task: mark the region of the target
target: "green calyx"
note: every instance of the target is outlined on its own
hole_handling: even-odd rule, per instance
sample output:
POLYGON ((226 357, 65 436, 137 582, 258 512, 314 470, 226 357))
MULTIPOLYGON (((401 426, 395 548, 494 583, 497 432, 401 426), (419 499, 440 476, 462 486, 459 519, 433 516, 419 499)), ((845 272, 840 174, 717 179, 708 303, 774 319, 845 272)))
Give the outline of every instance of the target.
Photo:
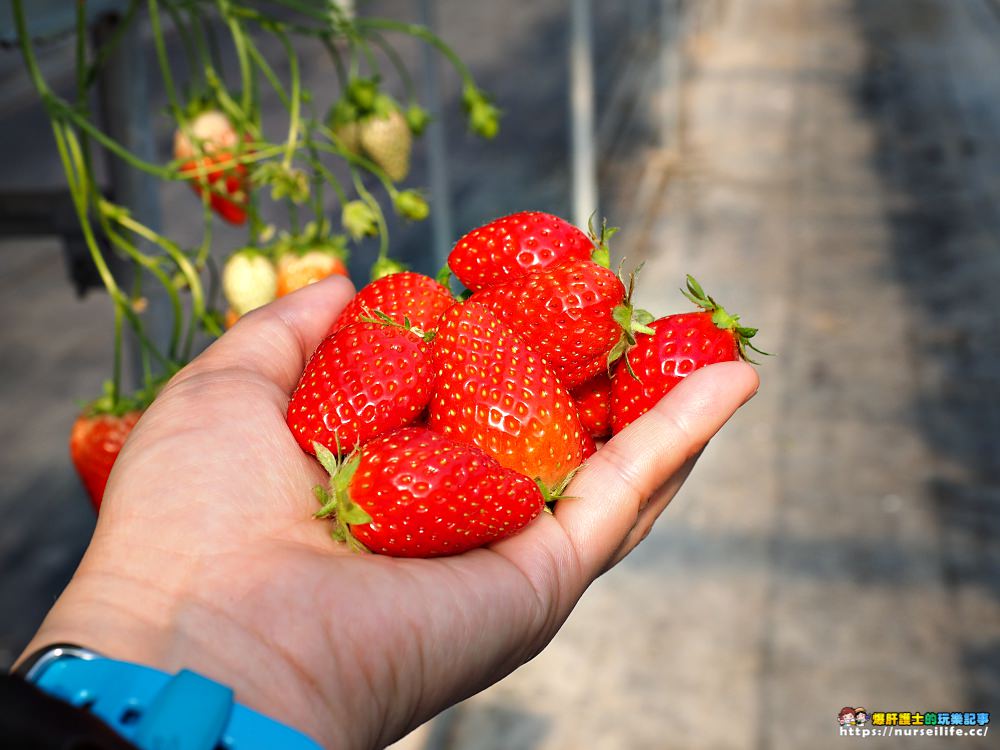
POLYGON ((398 322, 380 310, 371 310, 363 305, 362 308, 365 312, 359 319, 365 322, 380 324, 385 326, 404 329, 412 333, 428 343, 432 341, 436 335, 436 330, 425 331, 417 327, 413 326, 409 318, 405 316, 402 324, 398 322))
POLYGON ((286 198, 297 205, 303 204, 310 197, 310 186, 308 176, 304 170, 275 161, 267 161, 255 166, 251 174, 251 182, 255 187, 270 186, 272 200, 279 201, 286 198))
POLYGON ((687 289, 681 289, 682 294, 699 307, 712 314, 712 321, 719 329, 731 331, 735 334, 739 354, 742 359, 753 364, 759 364, 748 356, 747 348, 765 356, 771 355, 755 346, 749 341, 757 334, 758 329, 739 325, 740 317, 736 315, 730 314, 710 296, 706 294, 701 285, 689 273, 686 277, 687 289))
POLYGON ((450 289, 451 281, 453 274, 447 262, 438 272, 435 278, 439 284, 450 289))
POLYGON ((149 382, 145 387, 127 395, 115 392, 114 383, 110 380, 103 382, 103 392, 101 396, 88 403, 81 405, 82 411, 88 416, 97 416, 101 415, 120 416, 133 411, 143 411, 152 403, 173 372, 149 382))
POLYGON ((350 483, 361 461, 361 451, 358 447, 342 460, 321 444, 314 442, 313 446, 317 458, 331 477, 328 486, 316 485, 313 492, 321 507, 313 516, 319 519, 331 519, 336 523, 332 534, 333 538, 348 545, 353 551, 368 552, 367 548, 353 536, 349 526, 368 524, 372 521, 371 516, 351 499, 349 489, 350 483))
POLYGON ((550 487, 543 482, 539 477, 535 477, 534 481, 538 487, 543 497, 546 512, 552 513, 556 503, 561 500, 573 500, 577 498, 563 494, 571 481, 579 470, 579 466, 572 470, 559 482, 555 486, 550 487))
POLYGON ((417 104, 411 104, 404 114, 407 124, 414 136, 418 136, 422 135, 430 121, 430 114, 423 108, 417 104))
POLYGON ((393 198, 394 207, 397 213, 404 218, 410 221, 421 221, 427 218, 429 214, 429 207, 427 199, 417 190, 413 189, 409 189, 397 193, 393 198))
POLYGON ((595 247, 591 255, 591 260, 599 265, 606 268, 610 268, 610 249, 609 244, 610 240, 620 229, 616 227, 608 227, 606 218, 602 219, 601 227, 599 234, 594 227, 594 219, 595 215, 592 214, 588 221, 588 234, 595 247))
POLYGON ((374 111, 379 95, 379 82, 377 77, 369 78, 356 77, 349 80, 346 91, 347 98, 356 108, 359 115, 364 116, 374 111))
POLYGON ((280 232, 278 238, 273 244, 273 257, 279 258, 287 254, 293 254, 301 256, 311 252, 321 252, 326 253, 346 262, 349 256, 348 241, 345 235, 332 233, 330 223, 326 218, 320 221, 309 221, 299 233, 280 232))
POLYGON ((374 236, 378 234, 378 218, 374 210, 363 200, 352 200, 344 204, 342 209, 341 222, 344 228, 356 242, 367 236, 374 236))
POLYGON ((379 256, 372 265, 370 272, 370 277, 371 281, 375 281, 381 278, 406 271, 409 269, 404 263, 386 256, 379 256))
POLYGON ((463 105, 468 116, 469 128, 477 135, 488 140, 494 138, 499 130, 499 120, 501 112, 490 100, 484 92, 468 84, 463 91, 463 105))
POLYGON ((627 290, 626 295, 622 303, 614 308, 611 315, 623 332, 618 341, 610 351, 607 358, 608 373, 617 360, 624 358, 625 366, 632 377, 638 379, 628 359, 627 352, 637 344, 637 334, 651 334, 655 331, 648 326, 654 319, 653 315, 646 310, 634 308, 632 301, 636 279, 642 267, 641 263, 637 268, 630 272, 627 283, 619 269, 619 277, 626 286, 627 290))

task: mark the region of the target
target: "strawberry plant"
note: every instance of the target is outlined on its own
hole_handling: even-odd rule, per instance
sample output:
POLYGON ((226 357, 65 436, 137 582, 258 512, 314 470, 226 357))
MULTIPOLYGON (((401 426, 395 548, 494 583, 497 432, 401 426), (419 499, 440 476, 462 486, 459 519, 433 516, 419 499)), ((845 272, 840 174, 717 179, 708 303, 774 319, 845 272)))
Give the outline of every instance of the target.
POLYGON ((104 485, 90 476, 105 476, 110 465, 86 447, 85 434, 123 434, 134 410, 126 408, 134 400, 122 383, 123 339, 128 330, 140 353, 142 392, 151 394, 155 381, 180 369, 207 337, 216 336, 250 310, 331 274, 345 274, 349 244, 378 238, 372 278, 403 270, 390 256, 384 204, 409 221, 425 220, 430 209, 420 190, 398 185, 408 176, 413 139, 421 135, 428 119, 392 39, 410 36, 430 46, 451 62, 461 81, 470 130, 487 139, 497 134, 499 112, 451 48, 425 27, 385 18, 356 16, 347 4, 278 0, 268 3, 233 0, 131 0, 114 33, 100 43, 90 43, 86 3, 76 3, 76 89, 70 97, 62 96, 44 77, 28 28, 29 2, 12 0, 13 16, 26 69, 45 107, 88 251, 114 308, 115 357, 107 394, 86 410, 73 434, 73 458, 92 495, 104 485), (91 110, 92 88, 123 35, 142 34, 148 28, 167 105, 165 114, 174 128, 172 153, 152 161, 130 151, 101 128, 91 110), (163 181, 185 182, 192 188, 191 204, 204 230, 196 247, 183 247, 166 232, 159 232, 101 193, 92 166, 106 156, 163 181), (304 89, 299 58, 308 44, 329 60, 329 86, 318 92, 304 89), (144 314, 154 286, 162 289, 170 305, 170 331, 163 341, 150 336, 144 314), (272 90, 288 114, 283 128, 271 132, 263 126, 261 107, 266 88, 272 90), (212 227, 220 221, 246 230, 238 249, 220 246, 212 227), (134 283, 112 273, 104 245, 135 265, 134 283), (265 201, 284 206, 287 217, 281 226, 264 221, 265 201), (215 257, 227 257, 220 277, 224 301, 216 298, 213 266, 215 257), (280 65, 266 58, 263 48, 271 40, 284 52, 280 65), (237 61, 235 70, 223 70, 221 49, 237 61), (388 80, 392 75, 401 83, 403 96, 395 99, 388 80), (168 49, 168 38, 178 40, 183 59, 168 49))

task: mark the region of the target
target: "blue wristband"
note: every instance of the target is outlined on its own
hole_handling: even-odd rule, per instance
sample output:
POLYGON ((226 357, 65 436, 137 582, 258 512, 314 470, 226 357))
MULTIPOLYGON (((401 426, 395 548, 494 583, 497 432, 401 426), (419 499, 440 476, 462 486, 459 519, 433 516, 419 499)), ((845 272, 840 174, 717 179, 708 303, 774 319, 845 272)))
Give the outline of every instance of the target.
POLYGON ((90 711, 142 750, 276 750, 321 750, 320 745, 298 731, 234 702, 232 689, 186 669, 172 676, 152 668, 105 658, 77 647, 63 646, 50 649, 27 671, 26 679, 44 691, 73 705, 90 711))

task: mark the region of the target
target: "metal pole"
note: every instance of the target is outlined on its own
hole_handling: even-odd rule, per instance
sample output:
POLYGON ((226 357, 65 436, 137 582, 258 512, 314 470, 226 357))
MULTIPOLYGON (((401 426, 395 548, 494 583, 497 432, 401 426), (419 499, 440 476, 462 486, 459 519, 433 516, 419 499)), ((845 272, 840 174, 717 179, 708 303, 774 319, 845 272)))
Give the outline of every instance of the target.
MULTIPOLYGON (((432 118, 427 128, 428 150, 428 165, 431 199, 432 243, 432 261, 435 268, 445 265, 454 238, 453 233, 452 212, 447 163, 447 152, 443 102, 441 94, 439 58, 428 45, 423 45, 422 56, 422 72, 425 96, 432 118)), ((433 31, 435 24, 434 0, 420 0, 420 22, 433 31)))
POLYGON ((574 222, 579 226, 586 227, 589 218, 598 211, 598 196, 595 139, 594 86, 590 0, 570 0, 570 35, 569 58, 570 84, 570 120, 572 183, 572 210, 574 222))
POLYGON ((682 91, 681 82, 682 73, 683 37, 682 30, 684 13, 683 0, 663 0, 661 12, 660 35, 660 97, 661 147, 668 149, 679 147, 680 120, 682 91))

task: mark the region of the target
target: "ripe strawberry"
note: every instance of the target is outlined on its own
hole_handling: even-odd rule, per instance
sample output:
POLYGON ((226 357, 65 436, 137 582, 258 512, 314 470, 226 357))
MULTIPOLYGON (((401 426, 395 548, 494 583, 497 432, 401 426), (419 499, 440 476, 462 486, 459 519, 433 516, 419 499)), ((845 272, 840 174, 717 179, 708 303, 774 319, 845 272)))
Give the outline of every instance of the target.
POLYGON ((595 251, 594 243, 585 233, 559 217, 536 211, 523 211, 496 219, 468 233, 459 239, 449 256, 448 265, 461 282, 472 291, 513 280, 535 268, 544 268, 574 259, 590 259, 595 251))
POLYGON ((331 475, 330 488, 316 487, 316 494, 323 506, 316 516, 336 518, 335 538, 380 554, 404 557, 430 557, 460 553, 515 534, 539 514, 545 504, 539 487, 527 477, 505 468, 475 446, 461 443, 421 427, 407 427, 376 438, 341 463, 319 444, 315 452, 331 475))
POLYGON ((380 167, 393 182, 403 181, 409 173, 412 144, 412 133, 406 119, 396 103, 386 96, 380 95, 376 100, 374 111, 369 115, 361 119, 358 124, 358 141, 364 155, 380 167))
POLYGON ((272 301, 277 294, 277 273, 271 260, 262 252, 254 248, 244 248, 231 255, 225 264, 222 276, 223 293, 230 307, 237 316, 241 316, 272 301))
POLYGON ((346 452, 378 435, 413 422, 427 406, 433 370, 429 347, 417 332, 393 324, 358 322, 341 329, 323 340, 311 357, 289 402, 286 419, 288 425, 302 449, 312 454, 315 441, 335 452, 346 452))
POLYGON ((232 162, 243 150, 241 140, 250 140, 246 136, 241 138, 227 116, 216 110, 206 110, 195 117, 186 130, 179 127, 174 136, 174 158, 183 162, 180 167, 181 173, 200 197, 208 190, 210 206, 221 218, 230 223, 239 225, 246 221, 249 183, 247 166, 232 162))
POLYGON ((534 270, 511 282, 490 287, 474 293, 470 299, 486 306, 502 321, 539 351, 553 369, 560 382, 569 389, 579 385, 610 365, 609 356, 614 349, 614 359, 621 355, 629 343, 634 343, 634 332, 647 330, 644 324, 653 318, 647 312, 634 310, 631 304, 631 281, 628 295, 624 285, 612 271, 588 259, 567 261, 556 266, 534 270))
POLYGON ((315 247, 287 251, 279 257, 277 264, 276 296, 280 297, 335 274, 347 276, 347 269, 339 252, 332 248, 315 247))
POLYGON ((333 332, 376 311, 382 312, 397 323, 403 324, 407 318, 414 327, 426 331, 436 329, 439 316, 456 302, 447 288, 431 278, 417 273, 404 271, 379 278, 362 288, 341 313, 329 330, 333 332))
POLYGON ((615 434, 650 409, 685 377, 701 367, 719 362, 747 359, 746 348, 765 354, 748 341, 757 333, 757 329, 740 326, 738 316, 729 314, 705 292, 693 277, 688 276, 685 295, 704 311, 671 315, 651 323, 652 335, 638 335, 638 343, 626 356, 634 375, 624 365, 617 368, 612 380, 611 422, 615 434))
POLYGON ((71 459, 88 493, 95 510, 99 510, 107 482, 114 463, 128 435, 142 414, 142 410, 131 410, 119 415, 108 413, 96 413, 89 409, 78 416, 71 430, 69 445, 71 459))
POLYGON ((484 306, 467 301, 451 308, 442 315, 433 345, 433 354, 436 378, 428 412, 428 426, 434 431, 480 447, 506 467, 541 481, 552 490, 582 462, 583 431, 572 400, 542 357, 484 306))
POLYGON ((571 394, 576 404, 581 423, 586 431, 595 439, 601 439, 610 436, 612 432, 611 423, 611 398, 612 384, 611 379, 606 372, 602 372, 590 380, 572 390, 571 394))

